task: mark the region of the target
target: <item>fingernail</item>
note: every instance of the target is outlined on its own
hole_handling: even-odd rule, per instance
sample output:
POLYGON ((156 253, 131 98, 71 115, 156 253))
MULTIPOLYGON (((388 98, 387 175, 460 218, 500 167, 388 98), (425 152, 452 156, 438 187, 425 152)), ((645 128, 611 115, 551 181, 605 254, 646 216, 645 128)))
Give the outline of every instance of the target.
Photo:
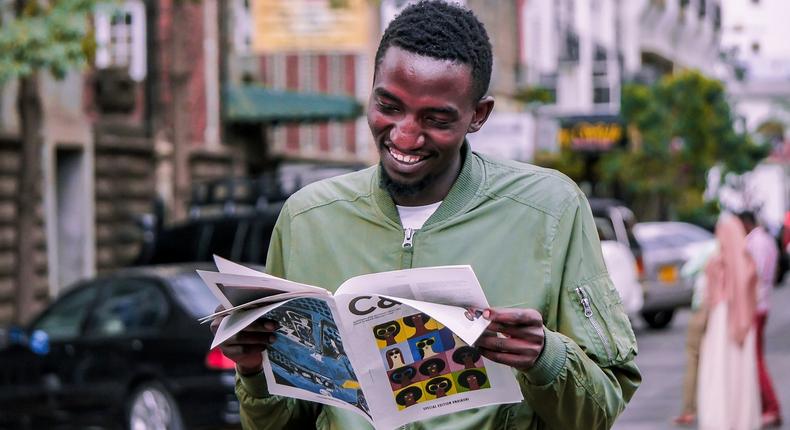
POLYGON ((274 343, 276 339, 276 336, 274 335, 270 335, 268 339, 269 341, 269 343, 274 343))
POLYGON ((485 310, 484 310, 482 315, 484 319, 489 320, 491 319, 491 311, 487 309, 485 310))
POLYGON ((276 328, 276 324, 273 322, 266 322, 264 325, 264 326, 266 330, 275 330, 276 328))

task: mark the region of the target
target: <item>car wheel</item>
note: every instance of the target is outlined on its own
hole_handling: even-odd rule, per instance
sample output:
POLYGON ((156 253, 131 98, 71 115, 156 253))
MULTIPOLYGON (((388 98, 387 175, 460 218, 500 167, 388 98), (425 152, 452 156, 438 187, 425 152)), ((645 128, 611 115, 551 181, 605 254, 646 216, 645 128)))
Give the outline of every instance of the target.
POLYGON ((658 311, 644 312, 641 315, 650 328, 655 329, 663 329, 667 327, 670 323, 674 315, 674 310, 662 310, 658 311))
POLYGON ((126 428, 130 430, 184 430, 183 422, 175 400, 159 382, 149 382, 138 386, 129 398, 127 403, 126 428))

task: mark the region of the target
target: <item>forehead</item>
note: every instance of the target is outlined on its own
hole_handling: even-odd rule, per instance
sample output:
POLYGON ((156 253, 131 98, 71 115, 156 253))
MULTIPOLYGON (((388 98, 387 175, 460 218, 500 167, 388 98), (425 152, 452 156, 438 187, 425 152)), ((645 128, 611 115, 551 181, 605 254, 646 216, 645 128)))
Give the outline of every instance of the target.
MULTIPOLYGON (((472 90, 472 79, 470 66, 457 62, 429 57, 410 52, 396 46, 391 46, 386 52, 376 69, 374 80, 374 89, 382 88, 390 92, 397 91, 403 92, 407 95, 419 95, 445 97, 449 96, 453 99, 471 100, 472 90)), ((401 94, 394 94, 400 98, 401 94)))

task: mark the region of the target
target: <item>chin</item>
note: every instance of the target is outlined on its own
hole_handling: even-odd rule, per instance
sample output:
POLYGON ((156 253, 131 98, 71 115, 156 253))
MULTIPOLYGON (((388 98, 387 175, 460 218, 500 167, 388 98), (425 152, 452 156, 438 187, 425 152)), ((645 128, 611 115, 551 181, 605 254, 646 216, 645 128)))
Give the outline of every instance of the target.
POLYGON ((415 178, 405 181, 400 178, 395 178, 380 162, 381 171, 380 186, 389 192, 391 195, 407 197, 413 197, 418 195, 430 185, 431 181, 430 177, 415 178))

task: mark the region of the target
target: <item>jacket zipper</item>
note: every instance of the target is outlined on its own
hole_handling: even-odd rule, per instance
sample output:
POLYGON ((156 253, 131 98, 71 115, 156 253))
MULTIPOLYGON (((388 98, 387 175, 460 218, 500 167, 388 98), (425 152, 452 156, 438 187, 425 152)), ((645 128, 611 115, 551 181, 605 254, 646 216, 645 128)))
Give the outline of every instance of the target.
POLYGON ((405 230, 404 228, 404 239, 402 244, 402 248, 407 249, 412 247, 413 243, 414 229, 410 228, 406 228, 405 230))
POLYGON ((613 361, 613 358, 610 345, 604 334, 602 329, 597 320, 594 318, 589 297, 582 287, 577 287, 575 290, 579 296, 584 310, 584 315, 590 322, 604 347, 605 352, 609 361, 613 361))

